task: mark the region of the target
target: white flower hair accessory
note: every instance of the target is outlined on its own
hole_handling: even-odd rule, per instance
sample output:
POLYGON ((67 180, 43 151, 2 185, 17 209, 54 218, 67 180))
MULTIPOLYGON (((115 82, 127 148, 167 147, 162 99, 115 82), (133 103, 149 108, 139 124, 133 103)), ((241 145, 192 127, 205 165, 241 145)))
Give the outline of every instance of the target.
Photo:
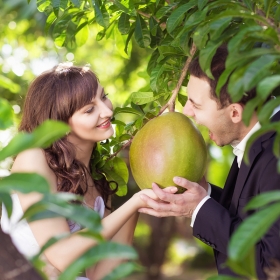
POLYGON ((57 72, 61 74, 64 73, 66 74, 69 70, 70 72, 71 67, 73 67, 73 63, 71 62, 62 62, 64 63, 59 63, 55 70, 55 72, 57 72))

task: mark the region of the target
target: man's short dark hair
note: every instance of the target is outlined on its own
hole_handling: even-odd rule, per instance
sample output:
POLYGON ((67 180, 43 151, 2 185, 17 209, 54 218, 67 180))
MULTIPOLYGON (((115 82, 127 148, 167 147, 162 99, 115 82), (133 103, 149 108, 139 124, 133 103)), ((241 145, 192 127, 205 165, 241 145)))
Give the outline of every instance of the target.
MULTIPOLYGON (((222 87, 220 91, 220 95, 216 94, 216 88, 219 78, 225 69, 225 64, 228 53, 227 46, 223 45, 218 48, 214 56, 211 63, 211 70, 214 80, 208 77, 206 73, 201 69, 199 62, 198 57, 194 58, 190 64, 189 69, 190 74, 198 78, 206 80, 210 84, 211 92, 210 91, 211 96, 210 97, 218 102, 220 108, 224 108, 230 104, 233 103, 230 95, 227 90, 228 82, 222 87)), ((256 96, 256 92, 255 88, 254 88, 247 92, 246 92, 238 102, 239 103, 245 105, 248 101, 252 99, 256 96)))

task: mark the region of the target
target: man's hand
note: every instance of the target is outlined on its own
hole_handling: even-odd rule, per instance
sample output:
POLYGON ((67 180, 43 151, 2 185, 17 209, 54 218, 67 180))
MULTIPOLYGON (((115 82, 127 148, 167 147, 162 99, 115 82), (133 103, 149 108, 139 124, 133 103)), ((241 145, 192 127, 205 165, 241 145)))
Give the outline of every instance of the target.
POLYGON ((171 192, 172 188, 162 189, 158 187, 155 183, 152 184, 152 188, 154 192, 160 200, 155 200, 145 194, 141 194, 140 197, 146 204, 148 208, 140 208, 139 212, 148 214, 154 216, 158 217, 175 216, 182 216, 191 218, 192 215, 196 207, 203 198, 207 196, 207 192, 205 188, 201 186, 197 183, 192 182, 180 177, 174 177, 173 182, 187 190, 181 194, 175 194, 171 192))

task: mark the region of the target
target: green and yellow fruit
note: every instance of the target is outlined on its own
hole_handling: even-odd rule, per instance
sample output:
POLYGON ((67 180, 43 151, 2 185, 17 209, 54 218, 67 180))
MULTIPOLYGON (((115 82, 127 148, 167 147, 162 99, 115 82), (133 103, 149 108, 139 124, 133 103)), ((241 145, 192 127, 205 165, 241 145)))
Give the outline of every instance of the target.
MULTIPOLYGON (((180 176, 197 183, 203 176, 205 172, 207 161, 207 149, 203 138, 200 132, 194 125, 190 119, 181 113, 175 112, 169 112, 155 118, 150 121, 135 135, 130 148, 129 157, 132 174, 136 182, 141 189, 151 188, 154 181, 162 188, 175 185, 173 181, 173 176, 180 176)), ((183 192, 185 189, 179 187, 177 192, 183 192)))

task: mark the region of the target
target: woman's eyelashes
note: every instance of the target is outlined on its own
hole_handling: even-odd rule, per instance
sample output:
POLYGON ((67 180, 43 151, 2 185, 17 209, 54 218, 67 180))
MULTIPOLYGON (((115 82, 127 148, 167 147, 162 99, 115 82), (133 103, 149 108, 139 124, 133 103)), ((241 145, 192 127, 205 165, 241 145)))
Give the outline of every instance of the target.
MULTIPOLYGON (((92 106, 86 110, 85 113, 89 114, 89 113, 93 112, 94 108, 94 106, 92 106)), ((104 94, 103 94, 101 98, 103 100, 107 100, 108 93, 104 94)))
POLYGON ((88 114, 91 113, 93 111, 94 107, 93 106, 91 107, 84 112, 88 114))

